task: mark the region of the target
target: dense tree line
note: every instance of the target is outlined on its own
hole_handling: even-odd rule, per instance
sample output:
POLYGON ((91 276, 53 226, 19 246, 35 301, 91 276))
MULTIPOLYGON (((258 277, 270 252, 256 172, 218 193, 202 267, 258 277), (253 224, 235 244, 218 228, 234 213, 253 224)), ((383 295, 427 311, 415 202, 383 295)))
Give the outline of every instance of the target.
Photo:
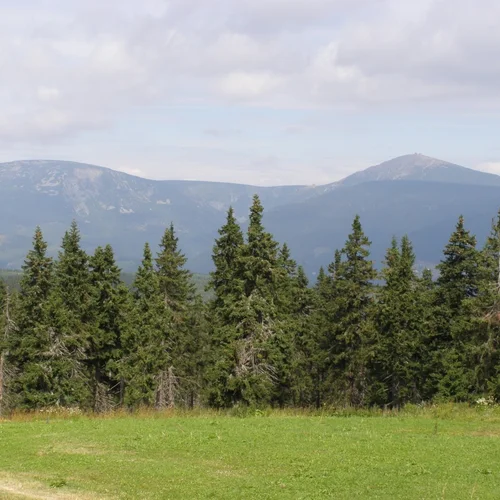
POLYGON ((150 406, 155 408, 206 406, 222 408, 237 405, 319 407, 328 405, 400 407, 406 403, 440 400, 470 401, 484 396, 500 399, 500 214, 483 248, 479 248, 461 216, 446 246, 434 280, 430 269, 417 274, 412 244, 406 236, 390 244, 380 273, 370 259, 370 243, 357 216, 343 248, 337 251, 327 269, 320 269, 315 283, 310 285, 304 269, 296 264, 286 244, 280 245, 263 226, 263 206, 256 196, 250 209, 248 228, 245 235, 230 208, 213 249, 214 270, 209 278, 210 300, 204 302, 194 289, 173 225, 167 228, 155 253, 147 243, 131 288, 122 283, 111 246, 99 247, 90 256, 81 248, 79 227, 74 222, 63 238, 57 260, 49 257, 41 229, 36 228, 32 248, 25 259, 20 291, 13 291, 0 281, 0 411, 60 406, 105 411, 120 406, 131 408, 150 406))

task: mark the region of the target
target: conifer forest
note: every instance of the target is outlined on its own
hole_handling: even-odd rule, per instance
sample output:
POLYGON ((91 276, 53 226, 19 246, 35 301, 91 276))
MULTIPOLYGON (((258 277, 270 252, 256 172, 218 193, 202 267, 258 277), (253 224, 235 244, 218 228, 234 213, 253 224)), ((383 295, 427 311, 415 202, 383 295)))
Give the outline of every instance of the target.
POLYGON ((132 286, 124 285, 110 245, 96 248, 92 256, 81 250, 79 228, 74 221, 63 238, 57 260, 47 256, 47 244, 39 227, 35 230, 32 247, 25 258, 19 290, 0 284, 0 411, 31 410, 57 406, 100 412, 116 409, 194 407, 230 408, 238 405, 254 407, 371 407, 398 408, 408 403, 439 401, 474 401, 482 397, 500 399, 500 216, 493 220, 490 237, 480 248, 460 216, 435 270, 417 271, 412 242, 406 237, 390 242, 380 271, 370 259, 370 240, 357 216, 343 248, 337 249, 328 268, 321 268, 312 283, 293 259, 292 249, 276 240, 263 226, 263 206, 256 195, 250 210, 248 228, 244 234, 231 208, 213 248, 213 269, 208 286, 209 298, 204 300, 195 289, 173 225, 168 226, 159 244, 144 246, 143 256, 132 286))

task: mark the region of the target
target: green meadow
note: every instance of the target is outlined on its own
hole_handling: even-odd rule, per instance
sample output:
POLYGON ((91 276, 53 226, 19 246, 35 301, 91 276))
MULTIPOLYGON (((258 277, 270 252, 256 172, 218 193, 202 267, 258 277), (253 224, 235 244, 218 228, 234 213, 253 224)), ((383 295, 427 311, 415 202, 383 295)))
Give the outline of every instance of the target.
POLYGON ((178 413, 119 415, 100 417, 55 414, 19 415, 0 422, 0 498, 79 499, 341 499, 500 499, 500 410, 489 408, 481 409, 446 406, 422 410, 415 408, 398 413, 346 412, 317 414, 277 412, 251 412, 238 416, 213 413, 187 414, 178 413))

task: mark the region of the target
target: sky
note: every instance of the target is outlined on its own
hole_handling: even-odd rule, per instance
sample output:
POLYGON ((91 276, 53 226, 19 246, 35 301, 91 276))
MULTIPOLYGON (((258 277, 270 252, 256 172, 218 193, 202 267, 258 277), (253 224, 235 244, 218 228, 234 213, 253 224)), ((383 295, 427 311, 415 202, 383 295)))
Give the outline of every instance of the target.
POLYGON ((191 179, 247 183, 256 185, 319 184, 335 181, 353 172, 400 155, 417 152, 481 170, 500 174, 500 2, 494 0, 205 0, 0 0, 0 161, 28 159, 62 159, 95 164, 154 179, 191 179))

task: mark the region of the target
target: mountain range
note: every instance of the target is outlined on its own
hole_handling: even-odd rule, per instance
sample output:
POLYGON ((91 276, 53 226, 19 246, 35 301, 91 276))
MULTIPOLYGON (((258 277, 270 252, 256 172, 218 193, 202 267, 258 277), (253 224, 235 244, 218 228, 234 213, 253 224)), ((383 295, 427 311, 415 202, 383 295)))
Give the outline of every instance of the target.
POLYGON ((280 242, 288 242, 296 259, 311 273, 332 260, 335 249, 343 246, 355 214, 359 214, 366 233, 372 241, 372 256, 379 266, 392 237, 408 234, 414 245, 420 265, 436 264, 460 214, 464 215, 468 227, 477 235, 480 242, 484 239, 500 206, 500 177, 418 154, 399 157, 351 175, 340 181, 322 186, 289 186, 265 187, 202 181, 162 181, 145 179, 97 166, 71 162, 44 160, 18 161, 0 164, 0 268, 19 268, 30 246, 35 225, 40 225, 49 244, 50 254, 56 255, 62 235, 74 218, 79 224, 83 235, 82 245, 90 251, 98 245, 111 243, 121 266, 128 271, 135 270, 141 258, 144 242, 149 241, 155 249, 166 226, 173 222, 192 271, 206 273, 211 269, 211 251, 218 229, 224 222, 227 210, 231 205, 244 228, 252 196, 258 194, 265 208, 264 223, 280 242))

